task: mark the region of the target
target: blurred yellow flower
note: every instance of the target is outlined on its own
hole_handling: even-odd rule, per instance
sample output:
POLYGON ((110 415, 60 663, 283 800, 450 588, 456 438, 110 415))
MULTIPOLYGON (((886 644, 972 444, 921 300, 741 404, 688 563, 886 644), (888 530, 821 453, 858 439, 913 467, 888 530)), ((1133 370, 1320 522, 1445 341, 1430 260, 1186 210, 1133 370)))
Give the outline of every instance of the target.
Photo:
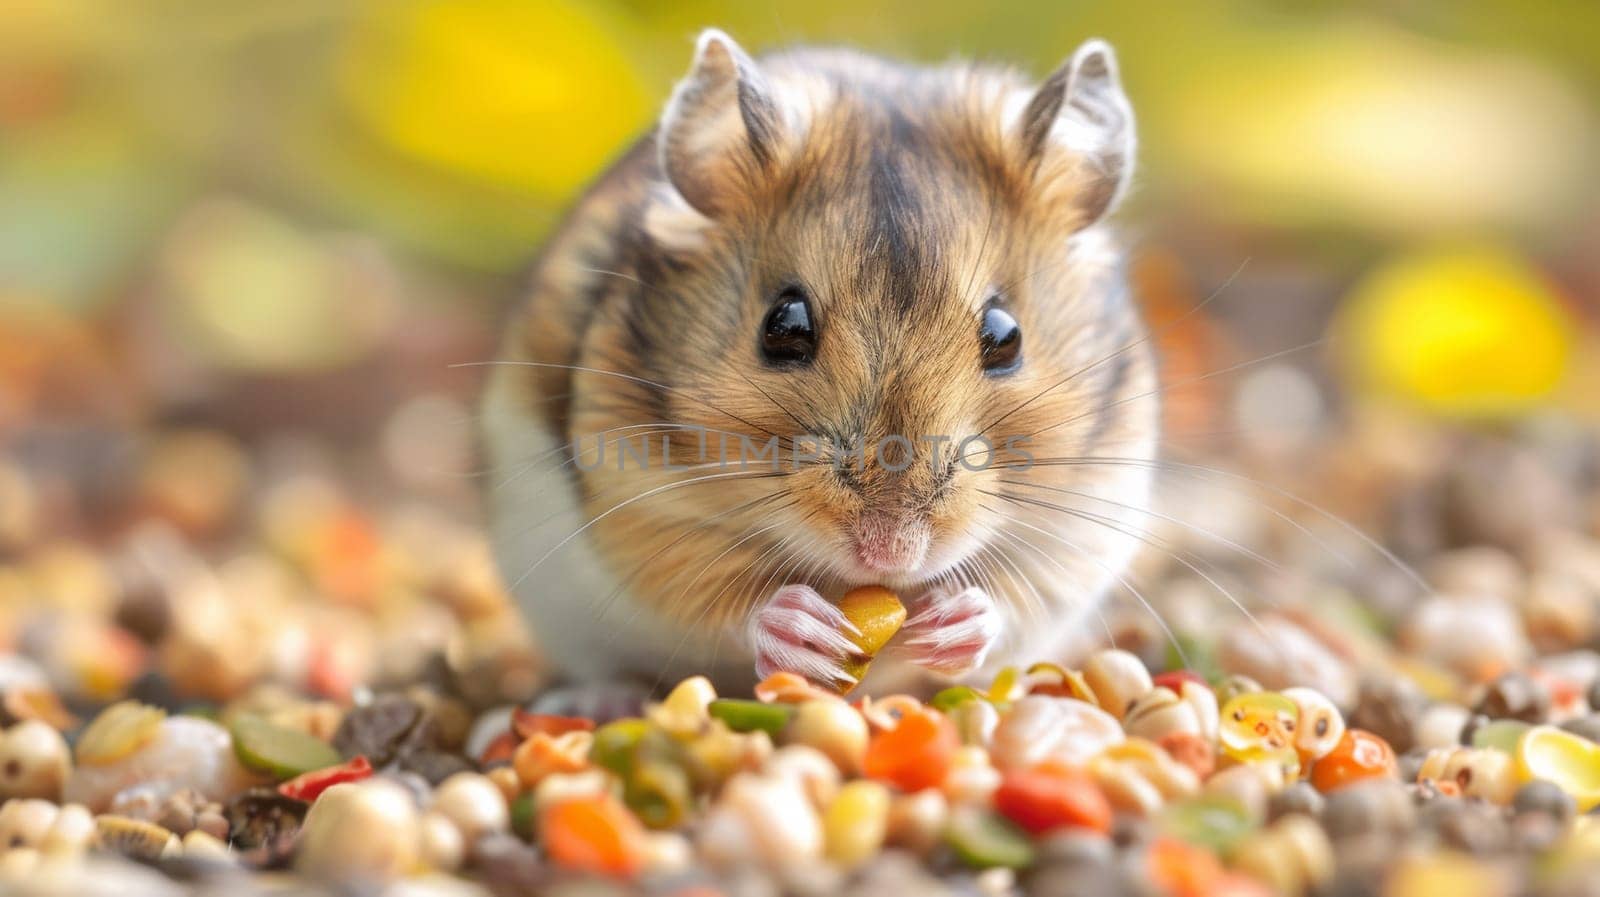
POLYGON ((1570 361, 1573 325, 1556 297, 1524 260, 1504 249, 1489 245, 1467 245, 1399 256, 1369 274, 1348 299, 1339 325, 1347 356, 1358 382, 1372 390, 1401 397, 1440 413, 1464 416, 1500 416, 1529 410, 1559 387, 1570 361))
POLYGON ((1293 40, 1242 37, 1173 87, 1174 162, 1236 211, 1277 225, 1327 222, 1404 234, 1424 234, 1446 229, 1549 225, 1575 213, 1594 153, 1593 119, 1574 87, 1548 68, 1514 57, 1453 47, 1373 22, 1296 32, 1293 40))
POLYGON ((465 175, 559 201, 591 177, 648 123, 652 103, 613 23, 596 13, 597 5, 540 0, 374 0, 354 29, 342 56, 339 76, 342 91, 358 117, 384 140, 406 154, 465 175))

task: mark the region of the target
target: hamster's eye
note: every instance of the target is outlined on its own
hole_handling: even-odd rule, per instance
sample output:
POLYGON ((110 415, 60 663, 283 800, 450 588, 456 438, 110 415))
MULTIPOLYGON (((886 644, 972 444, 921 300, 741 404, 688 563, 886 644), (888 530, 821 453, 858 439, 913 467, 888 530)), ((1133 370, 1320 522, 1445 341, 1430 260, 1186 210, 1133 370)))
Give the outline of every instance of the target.
POLYGON ((809 364, 816 350, 817 337, 812 320, 808 298, 801 288, 790 286, 782 291, 762 322, 761 351, 765 362, 778 366, 795 366, 809 364))
POLYGON ((983 368, 987 374, 1000 376, 1012 373, 1020 367, 1022 340, 1020 327, 1012 315, 999 307, 991 305, 984 310, 979 330, 983 368))

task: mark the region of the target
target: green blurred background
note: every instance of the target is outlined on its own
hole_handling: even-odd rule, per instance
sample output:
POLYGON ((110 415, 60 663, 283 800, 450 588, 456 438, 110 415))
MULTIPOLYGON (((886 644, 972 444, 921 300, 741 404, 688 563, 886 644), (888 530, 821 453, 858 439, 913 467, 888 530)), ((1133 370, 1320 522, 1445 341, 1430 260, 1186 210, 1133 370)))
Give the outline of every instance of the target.
POLYGON ((971 56, 1014 63, 1042 76, 1087 36, 1106 36, 1118 48, 1143 137, 1137 192, 1119 219, 1137 249, 1134 274, 1153 321, 1173 321, 1213 294, 1204 310, 1163 331, 1173 446, 1217 449, 1253 433, 1281 451, 1314 439, 1356 404, 1394 405, 1479 426, 1555 411, 1588 417, 1600 412, 1600 303, 1600 6, 1589 0, 1537 3, 1400 0, 1370 3, 965 2, 468 0, 207 0, 10 0, 0 5, 0 433, 91 434, 100 428, 199 421, 247 440, 292 430, 379 451, 407 486, 468 499, 474 369, 451 366, 493 357, 497 324, 539 242, 574 195, 652 121, 704 25, 722 26, 754 52, 801 42, 846 43, 916 61, 971 56))

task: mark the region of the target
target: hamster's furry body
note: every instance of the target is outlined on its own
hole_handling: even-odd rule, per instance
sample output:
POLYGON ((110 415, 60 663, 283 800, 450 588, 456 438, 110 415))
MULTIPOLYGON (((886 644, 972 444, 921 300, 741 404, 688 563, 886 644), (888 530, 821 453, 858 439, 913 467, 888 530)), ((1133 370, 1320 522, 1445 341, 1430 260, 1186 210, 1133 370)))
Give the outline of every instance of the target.
POLYGON ((1121 251, 1104 221, 1131 176, 1135 131, 1109 46, 1091 41, 1039 86, 1008 70, 977 65, 905 66, 842 50, 802 50, 752 60, 727 35, 708 30, 658 126, 596 182, 546 246, 490 376, 484 411, 492 527, 502 570, 556 669, 573 680, 670 682, 700 672, 736 688, 777 667, 830 677, 847 651, 830 601, 854 584, 885 583, 905 595, 912 614, 897 651, 876 663, 874 680, 899 686, 914 669, 968 674, 995 656, 1015 662, 1050 657, 1093 622, 1092 608, 1122 572, 1143 530, 1157 433, 1154 361, 1121 274, 1121 251), (953 445, 979 435, 996 448, 978 464, 954 457, 953 445), (776 468, 744 454, 744 445, 783 451, 776 468))

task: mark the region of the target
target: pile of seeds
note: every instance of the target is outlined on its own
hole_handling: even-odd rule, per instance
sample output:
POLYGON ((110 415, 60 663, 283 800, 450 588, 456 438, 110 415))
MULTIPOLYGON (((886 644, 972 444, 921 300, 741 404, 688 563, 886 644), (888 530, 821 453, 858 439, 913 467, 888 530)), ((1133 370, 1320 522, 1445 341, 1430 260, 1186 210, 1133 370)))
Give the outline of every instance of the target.
MULTIPOLYGON (((1600 671, 1600 549, 1594 439, 1582 431, 1407 439, 1404 451, 1355 427, 1331 450, 1315 496, 1379 535, 1395 558, 1307 504, 1218 500, 1219 473, 1169 488, 1171 519, 1133 575, 1142 601, 1119 601, 1100 615, 1105 644, 1079 658, 1021 658, 991 681, 923 695, 846 696, 780 672, 747 695, 720 695, 701 677, 681 682, 635 716, 607 721, 565 715, 542 697, 537 659, 515 630, 477 531, 437 510, 367 505, 326 473, 266 467, 214 433, 167 434, 135 476, 115 527, 82 527, 95 500, 88 486, 0 460, 0 890, 47 894, 346 893, 351 886, 407 894, 649 893, 666 895, 869 894, 1472 895, 1593 893, 1600 877, 1600 671), (1486 469, 1518 480, 1495 489, 1486 469)), ((889 618, 893 597, 876 593, 863 607, 889 618)))

